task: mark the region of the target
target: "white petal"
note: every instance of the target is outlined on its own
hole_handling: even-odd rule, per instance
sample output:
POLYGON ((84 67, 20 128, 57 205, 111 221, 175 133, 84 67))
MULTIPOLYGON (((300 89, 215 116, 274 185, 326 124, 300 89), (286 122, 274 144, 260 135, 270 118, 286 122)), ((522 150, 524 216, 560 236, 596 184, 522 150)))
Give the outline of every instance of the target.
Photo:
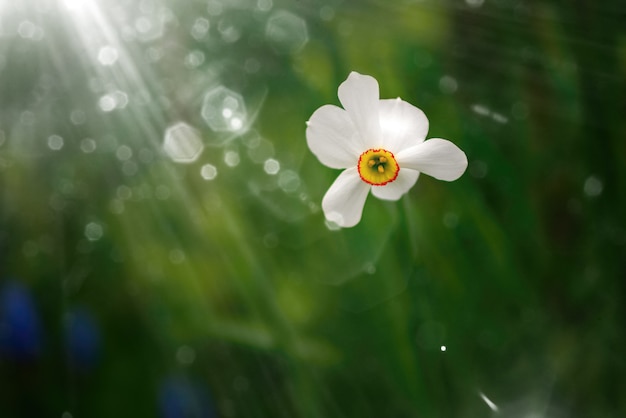
POLYGON ((381 146, 381 138, 378 111, 379 113, 379 88, 378 83, 375 78, 367 75, 362 75, 355 72, 351 72, 347 79, 338 87, 338 96, 343 106, 348 113, 360 135, 364 147, 363 151, 368 148, 377 147, 381 146))
POLYGON ((306 136, 308 146, 311 150, 324 165, 333 168, 345 168, 356 165, 360 154, 364 151, 360 143, 357 132, 351 120, 346 111, 336 106, 330 105, 325 105, 316 110, 307 123, 306 136))
POLYGON ((463 151, 450 141, 443 139, 431 139, 422 143, 403 150, 395 155, 397 161, 401 169, 406 168, 414 169, 441 180, 452 181, 460 177, 466 169, 468 164, 466 155, 463 151))
POLYGON ((372 194, 378 198, 384 200, 388 200, 395 201, 399 199, 413 187, 417 180, 419 175, 418 171, 406 168, 401 168, 397 178, 394 181, 383 186, 372 186, 372 194))
POLYGON ((379 114, 383 145, 387 149, 393 153, 397 153, 404 149, 416 144, 423 142, 426 137, 429 127, 429 123, 427 118, 423 111, 407 102, 398 98, 380 100, 379 105, 379 114))
POLYGON ((360 221, 363 209, 369 190, 371 186, 362 181, 359 176, 357 168, 353 167, 343 171, 334 182, 326 193, 322 201, 322 206, 326 219, 333 222, 342 227, 351 227, 355 225, 360 221))

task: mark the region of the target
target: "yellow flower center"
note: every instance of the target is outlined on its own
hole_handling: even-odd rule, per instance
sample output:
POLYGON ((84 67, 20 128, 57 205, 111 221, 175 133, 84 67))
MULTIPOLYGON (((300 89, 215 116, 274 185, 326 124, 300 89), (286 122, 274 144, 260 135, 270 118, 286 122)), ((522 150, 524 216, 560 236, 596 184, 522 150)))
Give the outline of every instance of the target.
POLYGON ((397 178, 400 168, 397 163, 393 154, 387 150, 381 149, 369 149, 360 155, 357 166, 359 174, 362 180, 367 183, 374 186, 381 186, 392 182, 397 178))

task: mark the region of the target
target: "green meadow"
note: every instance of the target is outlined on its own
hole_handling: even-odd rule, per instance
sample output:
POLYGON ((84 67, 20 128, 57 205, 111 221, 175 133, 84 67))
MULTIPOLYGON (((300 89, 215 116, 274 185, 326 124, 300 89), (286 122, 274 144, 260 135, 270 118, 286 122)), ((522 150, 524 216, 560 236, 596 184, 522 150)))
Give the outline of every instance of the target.
POLYGON ((402 418, 493 417, 511 418, 620 417, 626 416, 626 300, 626 7, 621 1, 417 0, 209 0, 23 0, 19 2, 0 1, 0 417, 402 418), (307 147, 305 122, 324 104, 340 105, 336 90, 352 70, 373 76, 379 81, 381 98, 400 98, 422 109, 431 123, 427 138, 448 138, 465 152, 470 164, 461 179, 447 183, 422 174, 412 189, 396 203, 368 196, 361 221, 353 228, 340 229, 325 220, 320 201, 340 171, 323 166, 307 147))

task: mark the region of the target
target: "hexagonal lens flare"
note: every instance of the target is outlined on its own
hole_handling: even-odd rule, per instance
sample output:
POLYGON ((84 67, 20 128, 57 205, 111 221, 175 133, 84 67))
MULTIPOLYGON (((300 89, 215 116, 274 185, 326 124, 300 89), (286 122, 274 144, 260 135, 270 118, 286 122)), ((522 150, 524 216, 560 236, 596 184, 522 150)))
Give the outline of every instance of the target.
POLYGON ((242 133, 246 128, 248 116, 245 103, 241 95, 223 86, 219 86, 206 93, 203 102, 201 116, 212 130, 218 132, 233 132, 242 133))
POLYGON ((164 151, 172 161, 179 163, 192 163, 197 159, 204 149, 204 145, 198 131, 183 121, 171 126, 166 130, 163 148, 164 151))

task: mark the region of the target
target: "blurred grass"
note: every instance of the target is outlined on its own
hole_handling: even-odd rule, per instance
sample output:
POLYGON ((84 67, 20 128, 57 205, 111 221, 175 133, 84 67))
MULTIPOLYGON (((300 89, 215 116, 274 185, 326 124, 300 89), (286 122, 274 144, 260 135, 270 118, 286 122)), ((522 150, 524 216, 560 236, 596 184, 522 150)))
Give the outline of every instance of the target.
MULTIPOLYGON (((572 416, 617 417, 626 414, 623 318, 626 227, 624 144, 625 9, 617 2, 495 2, 405 1, 384 2, 274 3, 273 9, 287 9, 306 19, 309 41, 298 54, 279 54, 263 36, 268 15, 250 2, 225 3, 221 14, 208 15, 205 2, 164 3, 177 18, 165 25, 163 36, 150 41, 120 40, 121 65, 106 69, 78 38, 88 22, 74 23, 62 7, 31 1, 5 9, 0 49, 0 139, 0 283, 23 281, 32 294, 42 326, 42 355, 23 363, 3 354, 0 358, 0 416, 60 416, 65 410, 76 416, 212 416, 197 405, 206 396, 215 415, 229 417, 419 417, 486 416, 492 412, 478 394, 483 392, 500 407, 500 416, 572 416), (303 123, 324 103, 338 104, 336 88, 352 69, 378 78, 383 98, 399 96, 423 109, 430 119, 429 137, 449 138, 468 154, 470 169, 457 183, 443 183, 424 176, 403 200, 392 204, 369 197, 361 224, 350 230, 330 231, 318 205, 337 173, 321 165, 306 148, 303 123), (242 93, 254 120, 253 131, 222 146, 223 136, 210 130, 199 115, 204 93, 219 84, 242 93), (93 313, 103 339, 99 366, 85 374, 72 368, 64 335, 69 310, 81 306, 93 313), (206 146, 197 162, 174 165, 160 149, 166 127, 182 120, 199 129, 206 146), (163 413, 161 387, 172 376, 197 384, 210 395, 185 392, 186 413, 163 413), (93 84, 126 91, 131 100, 127 108, 102 113, 93 84), (37 42, 17 35, 24 19, 42 26, 46 36, 37 42), (282 164, 278 176, 264 173, 258 139, 266 140, 264 153, 282 164), (207 39, 197 40, 188 31, 199 15, 212 22, 207 39), (184 57, 192 50, 204 52, 205 60, 197 69, 183 66, 184 57), (121 144, 132 148, 136 173, 115 155, 121 144), (84 234, 89 221, 103 226, 103 238, 91 242, 84 234), (208 182, 199 175, 202 164, 217 166, 217 178, 208 182), (64 138, 63 149, 53 152, 45 144, 52 133, 64 138), (98 142, 95 153, 83 153, 79 145, 86 136, 98 142), (225 151, 238 152, 241 162, 233 168, 224 162, 225 151), (225 41, 226 26, 235 24, 240 36, 235 42, 225 41), (71 123, 70 113, 77 108, 85 112, 86 123, 71 123), (149 49, 162 55, 156 62, 147 59, 149 49), (181 347, 192 350, 192 360, 180 355, 181 347)), ((112 23, 107 41, 123 32, 120 15, 132 20, 142 13, 129 3, 116 2, 101 15, 112 23)))

